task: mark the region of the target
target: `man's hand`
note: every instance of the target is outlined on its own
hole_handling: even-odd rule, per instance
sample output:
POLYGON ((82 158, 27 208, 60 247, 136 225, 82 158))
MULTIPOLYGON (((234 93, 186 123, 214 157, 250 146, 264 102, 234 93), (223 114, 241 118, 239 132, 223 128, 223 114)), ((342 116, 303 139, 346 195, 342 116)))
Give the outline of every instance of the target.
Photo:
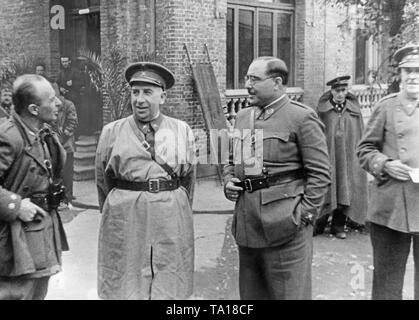
POLYGON ((225 194, 227 199, 231 201, 236 202, 239 196, 241 191, 243 191, 243 188, 241 187, 236 186, 234 183, 239 183, 240 181, 239 179, 234 177, 228 182, 227 183, 225 187, 225 194))
POLYGON ((33 221, 36 215, 39 214, 44 217, 47 215, 47 212, 38 206, 31 202, 29 198, 26 198, 21 201, 21 204, 18 217, 21 221, 28 222, 33 221))
POLYGON ((410 180, 409 171, 413 170, 412 168, 404 164, 399 160, 394 160, 392 161, 387 161, 384 166, 384 172, 388 174, 391 177, 398 180, 405 181, 410 180))
POLYGON ((71 87, 72 85, 72 80, 69 80, 66 82, 67 86, 71 87))

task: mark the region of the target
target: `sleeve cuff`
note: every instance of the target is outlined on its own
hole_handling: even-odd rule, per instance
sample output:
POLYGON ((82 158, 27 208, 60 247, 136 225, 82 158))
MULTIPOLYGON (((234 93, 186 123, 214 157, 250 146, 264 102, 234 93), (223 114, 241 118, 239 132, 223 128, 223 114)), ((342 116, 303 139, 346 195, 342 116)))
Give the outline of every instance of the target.
POLYGON ((384 166, 386 162, 391 160, 390 158, 385 155, 381 154, 373 158, 370 168, 370 173, 376 178, 380 180, 383 180, 387 178, 387 174, 384 171, 384 166))
POLYGON ((0 220, 11 222, 17 219, 20 208, 21 202, 21 196, 12 192, 3 189, 2 191, 0 205, 0 220))

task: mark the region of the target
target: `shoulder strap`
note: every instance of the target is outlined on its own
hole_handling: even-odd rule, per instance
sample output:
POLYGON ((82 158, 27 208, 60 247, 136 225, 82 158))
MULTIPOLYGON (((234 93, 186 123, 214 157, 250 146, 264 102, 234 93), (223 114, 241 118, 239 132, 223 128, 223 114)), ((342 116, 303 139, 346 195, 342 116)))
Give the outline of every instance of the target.
POLYGON ((175 180, 179 177, 178 176, 170 166, 159 157, 155 154, 155 150, 150 145, 144 138, 142 134, 138 131, 140 131, 132 115, 128 119, 129 123, 143 147, 150 153, 153 161, 154 161, 164 169, 174 181, 175 180))

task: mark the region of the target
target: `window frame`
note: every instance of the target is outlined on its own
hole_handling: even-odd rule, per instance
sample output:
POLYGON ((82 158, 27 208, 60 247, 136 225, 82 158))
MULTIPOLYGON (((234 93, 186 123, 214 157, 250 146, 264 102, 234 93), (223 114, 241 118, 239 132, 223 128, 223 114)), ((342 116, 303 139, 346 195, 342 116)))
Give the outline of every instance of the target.
POLYGON ((372 35, 365 39, 364 38, 365 44, 365 50, 363 54, 364 58, 364 64, 365 66, 363 72, 364 83, 357 83, 357 63, 358 41, 358 30, 363 31, 360 29, 356 29, 354 35, 354 57, 353 74, 354 84, 358 85, 367 84, 370 82, 369 73, 371 71, 377 72, 381 64, 381 58, 379 49, 380 47, 380 39, 374 40, 372 35))
POLYGON ((234 63, 233 68, 234 75, 233 80, 233 88, 226 88, 229 89, 240 89, 239 85, 240 81, 239 76, 239 53, 237 48, 239 48, 239 9, 251 11, 254 13, 253 46, 253 57, 257 57, 259 49, 259 13, 261 12, 273 14, 273 31, 272 36, 273 56, 277 56, 278 42, 278 21, 279 14, 285 14, 290 16, 291 25, 290 30, 290 37, 291 41, 290 48, 290 61, 288 66, 290 70, 288 82, 289 85, 294 85, 295 77, 295 13, 295 4, 271 3, 242 0, 229 0, 227 6, 228 9, 233 9, 233 59, 234 63))

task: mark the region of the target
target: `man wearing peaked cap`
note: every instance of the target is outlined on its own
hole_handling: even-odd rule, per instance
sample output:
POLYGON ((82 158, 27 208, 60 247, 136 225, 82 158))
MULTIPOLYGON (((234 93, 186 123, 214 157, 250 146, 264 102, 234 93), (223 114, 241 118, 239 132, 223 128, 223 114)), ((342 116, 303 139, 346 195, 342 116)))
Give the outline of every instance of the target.
POLYGON ((360 166, 356 154, 356 147, 361 137, 364 127, 360 106, 355 96, 348 91, 350 75, 335 78, 327 82, 331 89, 324 93, 319 100, 317 110, 319 116, 324 125, 332 171, 332 182, 327 193, 320 217, 316 220, 314 235, 323 233, 328 221, 328 217, 332 216, 330 232, 337 238, 342 239, 346 238, 345 226, 347 219, 359 225, 364 225, 367 208, 367 176, 360 166))
POLYGON ((370 233, 373 250, 374 272, 373 276, 372 299, 386 300, 391 299, 402 299, 404 273, 412 242, 413 254, 415 263, 414 286, 414 298, 419 299, 419 189, 419 180, 417 176, 419 169, 419 132, 417 128, 419 120, 419 44, 411 43, 396 51, 394 59, 398 65, 401 81, 399 93, 391 94, 379 101, 376 106, 357 149, 357 153, 362 167, 375 177, 375 182, 372 186, 371 198, 367 218, 370 222, 370 233))
POLYGON ((335 78, 331 80, 326 83, 327 86, 331 86, 333 90, 334 89, 340 87, 347 87, 349 82, 350 76, 342 76, 335 78))
POLYGON ((194 244, 192 210, 193 185, 195 180, 194 159, 194 137, 191 129, 185 122, 163 115, 160 111, 160 106, 166 102, 166 90, 172 87, 175 81, 172 72, 160 64, 149 62, 139 62, 129 65, 125 72, 125 77, 131 88, 131 99, 132 115, 108 124, 104 127, 98 144, 96 158, 96 180, 98 191, 100 210, 104 215, 100 230, 98 261, 98 293, 102 299, 185 299, 192 295, 194 263, 194 244))
POLYGON ((153 84, 160 87, 164 90, 169 89, 174 85, 175 81, 174 76, 170 70, 163 66, 159 64, 151 62, 138 62, 132 64, 126 69, 125 73, 125 77, 127 81, 131 85, 136 82, 140 82, 153 84))

